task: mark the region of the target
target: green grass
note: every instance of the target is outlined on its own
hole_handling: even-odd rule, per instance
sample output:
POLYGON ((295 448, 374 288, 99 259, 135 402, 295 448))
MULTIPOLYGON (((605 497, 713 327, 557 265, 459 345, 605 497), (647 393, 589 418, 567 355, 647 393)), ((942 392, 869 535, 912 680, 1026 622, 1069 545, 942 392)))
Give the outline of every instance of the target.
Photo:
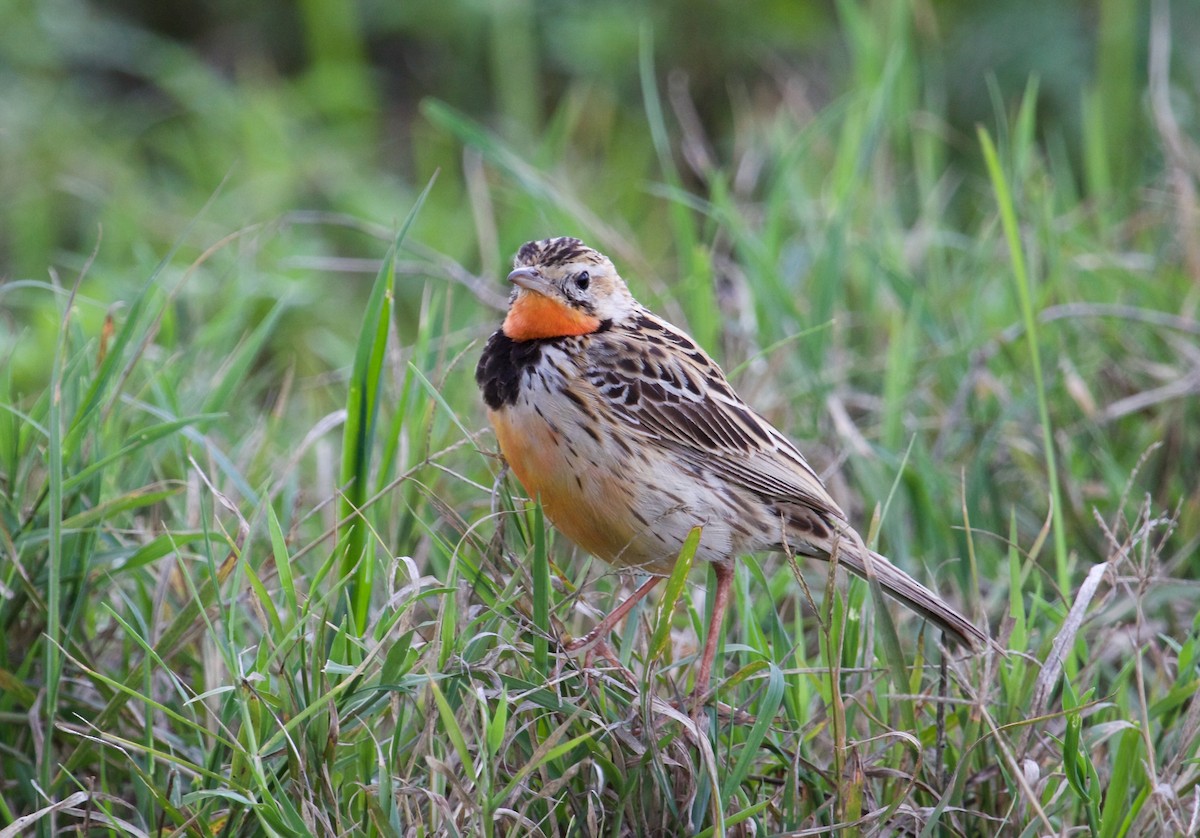
MULTIPOLYGON (((18 95, 0 92, 12 129, 0 135, 12 198, 3 209, 9 267, 0 287, 0 828, 116 834, 592 835, 816 832, 1123 836, 1195 832, 1200 682, 1200 519, 1196 289, 1172 183, 1200 173, 1163 169, 1156 125, 1133 107, 1122 65, 1139 46, 1118 42, 1095 78, 1078 144, 1065 143, 1036 82, 995 80, 987 124, 955 128, 934 31, 902 5, 838 3, 847 79, 819 108, 793 90, 768 109, 738 98, 709 168, 690 169, 680 142, 703 143, 666 88, 657 42, 631 50, 633 105, 575 78, 535 132, 492 127, 454 102, 423 100, 405 137, 411 171, 401 178, 381 153, 371 76, 349 7, 324 32, 317 4, 306 4, 313 73, 294 79, 212 74, 199 54, 151 35, 117 62, 175 102, 174 116, 130 108, 86 150, 74 139, 104 113, 78 76, 55 91, 27 60, 18 95), (738 568, 706 725, 696 730, 673 702, 689 694, 714 584, 706 567, 664 582, 612 638, 629 674, 565 657, 559 639, 582 634, 635 583, 572 549, 502 470, 472 377, 480 348, 501 317, 504 263, 524 239, 576 233, 610 254, 642 301, 696 332, 749 400, 800 443, 868 538, 991 628, 1007 655, 943 656, 936 635, 893 604, 883 614, 865 586, 777 556, 746 556, 738 568)), ((496 94, 509 116, 537 120, 531 85, 546 68, 520 62, 496 94)), ((528 6, 488 21, 493 62, 535 59, 512 49, 528 6)), ((1104 38, 1120 39, 1122 13, 1106 4, 1104 38)))

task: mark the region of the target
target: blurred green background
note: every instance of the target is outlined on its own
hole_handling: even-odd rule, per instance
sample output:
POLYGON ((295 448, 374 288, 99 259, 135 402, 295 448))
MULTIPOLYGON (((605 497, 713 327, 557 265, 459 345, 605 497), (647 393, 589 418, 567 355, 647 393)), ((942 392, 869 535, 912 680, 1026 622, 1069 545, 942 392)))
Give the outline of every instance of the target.
MULTIPOLYGON (((524 239, 560 231, 553 208, 500 188, 493 197, 497 230, 482 242, 466 209, 462 141, 422 106, 435 99, 491 128, 552 182, 657 259, 668 255, 667 201, 649 198, 664 176, 649 135, 639 62, 640 45, 649 43, 686 188, 698 187, 705 165, 741 172, 746 198, 761 195, 772 168, 754 132, 770 130, 782 108, 804 121, 886 74, 896 78, 878 116, 904 129, 888 141, 908 144, 905 132, 923 121, 945 141, 939 177, 971 179, 981 171, 974 125, 996 125, 1037 78, 1036 130, 1061 186, 1122 213, 1161 170, 1161 155, 1147 128, 1146 67, 1149 4, 1122 2, 755 2, 569 2, 565 0, 450 0, 438 3, 328 2, 108 2, 4 0, 0 47, 0 275, 10 281, 72 275, 98 250, 83 293, 102 307, 137 285, 174 243, 185 260, 229 232, 257 224, 271 227, 252 236, 261 275, 239 290, 251 308, 283 295, 301 304, 336 296, 328 328, 347 329, 362 293, 361 275, 328 270, 322 259, 376 257, 376 245, 338 224, 303 222, 294 213, 338 213, 389 228, 436 169, 440 181, 418 223, 416 239, 474 269, 494 268, 524 239)), ((4 294, 4 356, 12 358, 20 382, 44 372, 39 348, 55 318, 27 309, 25 296, 4 294), (29 329, 40 339, 14 341, 29 329)), ((1179 3, 1170 28, 1182 129, 1194 130, 1199 26, 1194 3, 1179 3)), ((987 196, 971 186, 949 190, 948 211, 968 220, 987 196)), ((906 212, 915 215, 921 184, 898 170, 906 212)), ((323 352, 321 334, 295 334, 286 328, 300 354, 323 352)))

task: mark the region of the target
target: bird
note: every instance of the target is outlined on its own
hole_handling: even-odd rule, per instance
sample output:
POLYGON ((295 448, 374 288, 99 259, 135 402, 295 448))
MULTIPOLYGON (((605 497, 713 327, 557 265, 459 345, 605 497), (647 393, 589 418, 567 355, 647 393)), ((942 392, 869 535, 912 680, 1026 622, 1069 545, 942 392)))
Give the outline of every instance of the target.
POLYGON ((516 253, 508 280, 512 288, 503 325, 488 339, 476 368, 476 380, 503 459, 530 497, 540 500, 545 517, 576 546, 618 568, 640 570, 650 576, 585 636, 566 645, 568 652, 607 646, 604 638, 671 570, 690 531, 702 528, 693 561, 712 563, 717 583, 705 643, 695 678, 694 694, 699 702, 707 692, 737 560, 743 555, 769 550, 835 561, 860 576, 875 580, 889 595, 942 628, 947 638, 974 650, 987 645, 988 637, 974 623, 882 555, 869 549, 795 444, 737 395, 723 371, 692 337, 638 303, 608 257, 573 236, 526 242, 516 253))

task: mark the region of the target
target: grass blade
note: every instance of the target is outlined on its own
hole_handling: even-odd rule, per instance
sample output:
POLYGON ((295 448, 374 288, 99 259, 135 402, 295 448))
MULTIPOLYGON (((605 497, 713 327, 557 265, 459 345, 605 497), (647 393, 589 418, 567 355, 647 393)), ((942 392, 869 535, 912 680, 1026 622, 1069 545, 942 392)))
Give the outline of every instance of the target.
POLYGON ((395 260, 404 239, 437 179, 435 174, 418 197, 401 227, 381 267, 365 310, 347 395, 347 416, 344 426, 342 466, 340 484, 344 491, 339 505, 340 519, 348 523, 339 535, 342 577, 350 580, 348 590, 354 626, 359 635, 366 631, 375 565, 368 555, 368 528, 362 516, 370 491, 369 475, 380 400, 379 392, 386 352, 394 296, 395 260))
POLYGON ((534 670, 544 672, 549 671, 549 647, 548 638, 550 634, 550 600, 551 580, 546 538, 545 521, 541 503, 537 502, 534 508, 532 565, 530 570, 532 578, 533 610, 533 622, 535 630, 532 640, 534 670))
POLYGON ((767 663, 767 688, 761 702, 756 708, 756 718, 742 745, 742 749, 732 771, 726 777, 721 792, 722 804, 728 805, 760 758, 759 749, 775 722, 775 716, 782 703, 784 695, 784 679, 782 671, 774 663, 767 663))
POLYGON ((1056 581, 1063 593, 1071 589, 1061 494, 1052 428, 1049 416, 1048 399, 1042 369, 1037 318, 1034 308, 1030 279, 1026 263, 1015 206, 1005 173, 995 146, 987 130, 980 126, 977 132, 996 198, 1012 264, 1014 284, 1020 307, 1033 376, 1052 507, 1055 554, 1056 581))
POLYGON ((693 527, 685 540, 660 600, 653 633, 650 642, 647 662, 659 660, 665 652, 670 636, 670 632, 675 606, 683 592, 700 540, 702 529, 698 527, 693 527))

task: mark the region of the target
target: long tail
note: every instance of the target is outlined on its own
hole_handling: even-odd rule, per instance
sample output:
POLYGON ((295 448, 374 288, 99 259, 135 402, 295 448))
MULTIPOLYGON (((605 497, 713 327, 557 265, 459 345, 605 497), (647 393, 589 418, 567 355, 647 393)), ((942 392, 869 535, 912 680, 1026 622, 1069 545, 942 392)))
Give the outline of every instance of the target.
POLYGON ((957 640, 972 649, 982 649, 989 644, 989 637, 973 623, 932 591, 901 570, 883 555, 870 550, 870 572, 858 547, 845 538, 839 542, 837 561, 859 576, 870 580, 874 578, 886 592, 916 612, 931 620, 957 640))

